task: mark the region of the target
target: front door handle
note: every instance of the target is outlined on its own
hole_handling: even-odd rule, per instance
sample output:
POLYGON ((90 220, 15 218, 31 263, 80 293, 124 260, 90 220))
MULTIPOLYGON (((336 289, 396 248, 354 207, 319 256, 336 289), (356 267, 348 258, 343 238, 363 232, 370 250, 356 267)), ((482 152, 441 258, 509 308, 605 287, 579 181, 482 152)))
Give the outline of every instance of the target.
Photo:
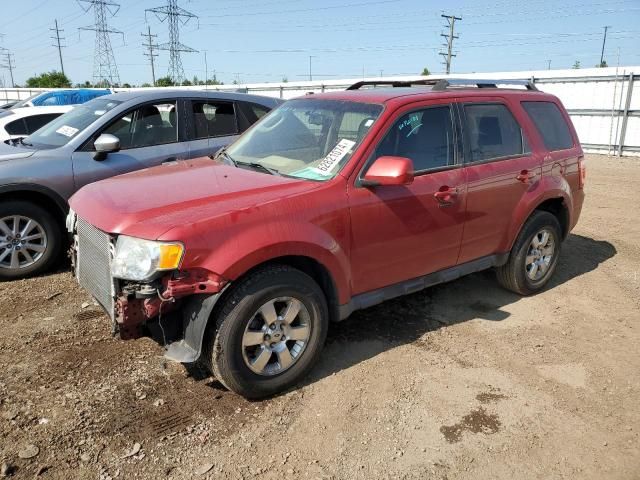
POLYGON ((458 196, 458 188, 451 188, 447 186, 442 186, 439 190, 434 193, 434 196, 438 202, 440 207, 444 207, 453 205, 456 200, 458 196))
POLYGON ((166 159, 161 163, 165 164, 168 164, 173 163, 177 161, 177 157, 170 157, 166 159))
POLYGON ((527 170, 522 170, 521 173, 516 176, 517 180, 523 183, 530 183, 528 182, 536 177, 536 176, 535 172, 531 172, 527 170))

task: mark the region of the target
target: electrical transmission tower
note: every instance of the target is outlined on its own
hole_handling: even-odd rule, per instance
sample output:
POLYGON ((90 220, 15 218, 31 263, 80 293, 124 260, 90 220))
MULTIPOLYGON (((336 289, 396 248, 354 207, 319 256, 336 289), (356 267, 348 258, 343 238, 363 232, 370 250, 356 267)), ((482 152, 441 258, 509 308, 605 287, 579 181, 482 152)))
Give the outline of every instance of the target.
POLYGON ((63 75, 65 74, 64 69, 62 55, 62 51, 61 49, 67 47, 63 45, 62 46, 61 41, 65 39, 64 37, 60 37, 60 32, 63 32, 64 30, 59 29, 57 19, 55 21, 55 28, 50 28, 51 32, 55 32, 55 36, 51 37, 56 43, 51 46, 58 48, 60 64, 61 71, 63 75))
POLYGON ((193 53, 198 51, 181 43, 179 39, 179 30, 181 25, 185 25, 193 18, 198 18, 195 14, 187 11, 178 6, 177 0, 168 0, 165 6, 148 9, 144 12, 149 12, 154 13, 161 22, 167 21, 169 26, 169 42, 158 45, 158 50, 169 50, 170 59, 168 75, 174 83, 179 84, 184 80, 184 71, 181 57, 181 53, 193 53))
POLYGON ((95 31, 96 35, 95 41, 94 64, 94 71, 93 76, 95 85, 110 86, 117 85, 120 83, 120 79, 111 44, 110 34, 121 34, 124 42, 124 32, 109 28, 107 20, 107 14, 114 16, 120 8, 119 4, 104 0, 78 0, 78 2, 86 13, 93 7, 95 21, 94 25, 87 27, 81 27, 80 30, 86 30, 95 31), (87 3, 86 8, 80 2, 87 3))
POLYGON ((150 26, 148 26, 148 34, 141 33, 141 36, 145 37, 147 42, 142 44, 142 45, 148 49, 148 53, 143 54, 148 57, 150 61, 152 76, 153 86, 156 86, 156 83, 154 58, 159 55, 153 51, 158 48, 158 44, 154 43, 154 39, 158 37, 154 33, 152 36, 150 26))
POLYGON ((446 70, 446 74, 450 73, 451 65, 451 61, 456 55, 452 53, 453 47, 453 43, 454 39, 460 38, 454 34, 454 27, 457 20, 462 20, 462 18, 451 15, 442 14, 441 17, 445 18, 447 21, 449 32, 448 34, 440 34, 447 39, 447 44, 443 45, 447 48, 447 52, 439 52, 444 58, 444 63, 446 70))
POLYGON ((11 86, 15 88, 15 84, 13 74, 13 70, 15 67, 15 60, 14 55, 9 52, 6 48, 0 47, 0 55, 6 63, 0 64, 0 68, 8 69, 10 74, 11 86))

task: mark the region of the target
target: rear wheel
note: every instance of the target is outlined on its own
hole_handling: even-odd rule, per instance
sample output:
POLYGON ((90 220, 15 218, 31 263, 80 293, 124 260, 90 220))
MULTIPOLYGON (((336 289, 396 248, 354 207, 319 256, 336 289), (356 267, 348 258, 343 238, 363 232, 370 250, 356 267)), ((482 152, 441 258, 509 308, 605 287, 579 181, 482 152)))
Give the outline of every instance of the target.
POLYGON ((511 251, 508 262, 497 269, 497 277, 500 284, 507 289, 523 295, 530 295, 542 289, 549 281, 557 265, 561 247, 561 227, 556 217, 551 213, 544 211, 535 211, 525 223, 511 251))
POLYGON ((328 310, 323 292, 312 278, 300 271, 287 266, 269 266, 256 271, 238 283, 223 301, 221 308, 208 332, 203 358, 218 380, 229 389, 247 398, 257 399, 280 392, 300 381, 317 361, 326 337, 328 326, 328 310))
POLYGON ((5 280, 23 278, 27 276, 43 272, 52 266, 57 259, 62 243, 62 234, 58 225, 53 217, 41 207, 26 201, 8 201, 0 204, 0 278, 5 280))

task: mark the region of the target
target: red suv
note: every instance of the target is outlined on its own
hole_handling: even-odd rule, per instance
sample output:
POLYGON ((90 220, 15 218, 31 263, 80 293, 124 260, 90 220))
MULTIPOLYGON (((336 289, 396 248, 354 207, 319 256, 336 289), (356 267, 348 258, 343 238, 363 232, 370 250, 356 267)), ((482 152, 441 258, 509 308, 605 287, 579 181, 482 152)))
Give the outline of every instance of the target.
POLYGON ((165 344, 167 357, 184 363, 202 361, 227 388, 249 398, 268 396, 297 383, 319 358, 330 322, 342 320, 357 310, 480 270, 495 268, 500 285, 525 296, 543 289, 557 265, 561 244, 579 219, 585 174, 583 153, 567 113, 558 99, 523 81, 518 89, 498 88, 496 81, 440 81, 432 86, 393 82, 390 88, 369 88, 366 81, 343 91, 308 96, 287 102, 264 118, 216 157, 177 162, 112 178, 83 187, 72 199, 68 227, 74 234, 73 262, 76 278, 108 312, 123 339, 151 335, 165 344))

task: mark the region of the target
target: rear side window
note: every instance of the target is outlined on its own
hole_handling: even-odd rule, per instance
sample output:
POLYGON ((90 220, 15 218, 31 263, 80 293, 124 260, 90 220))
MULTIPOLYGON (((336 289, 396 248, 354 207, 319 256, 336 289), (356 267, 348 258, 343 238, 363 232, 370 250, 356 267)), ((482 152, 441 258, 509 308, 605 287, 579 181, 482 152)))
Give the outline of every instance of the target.
POLYGON ((26 135, 27 131, 25 123, 23 118, 14 121, 7 124, 5 127, 6 132, 10 135, 26 135))
POLYGON ((523 107, 532 120, 543 139, 546 148, 551 151, 562 150, 572 148, 574 144, 570 129, 558 106, 552 102, 522 102, 523 107))
POLYGON ((27 117, 25 119, 27 126, 27 130, 29 134, 33 133, 61 115, 61 113, 53 113, 49 114, 44 114, 27 117))
POLYGON ((233 103, 210 101, 192 101, 192 108, 194 128, 194 139, 201 139, 220 136, 234 135, 238 133, 235 111, 233 103))
POLYGON ((466 129, 470 151, 470 162, 486 161, 506 157, 522 155, 529 152, 526 143, 523 139, 522 129, 506 106, 501 104, 466 104, 464 108, 466 120, 466 129))

